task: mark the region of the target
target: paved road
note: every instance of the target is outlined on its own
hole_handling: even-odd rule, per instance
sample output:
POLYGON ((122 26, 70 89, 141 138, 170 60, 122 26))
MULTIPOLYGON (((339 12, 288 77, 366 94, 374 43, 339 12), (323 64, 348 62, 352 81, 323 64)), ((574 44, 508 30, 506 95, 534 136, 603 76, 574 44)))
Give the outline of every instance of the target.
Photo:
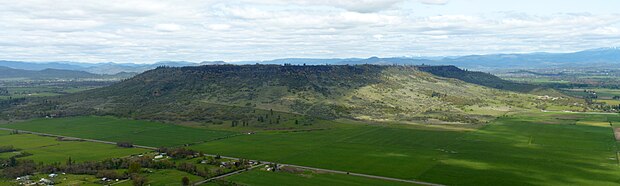
MULTIPOLYGON (((392 181, 404 182, 422 185, 435 186, 444 186, 440 184, 419 181, 402 179, 387 177, 372 175, 357 173, 326 169, 311 167, 297 165, 276 163, 279 165, 311 170, 318 171, 340 174, 344 174, 362 177, 392 181)), ((56 137, 70 138, 79 140, 116 145, 116 142, 105 141, 99 140, 79 138, 59 135, 43 133, 29 131, 19 130, 17 131, 21 133, 26 133, 45 136, 56 137)), ((218 179, 237 174, 245 171, 245 169, 214 177, 204 180, 195 184, 195 185, 202 184, 206 183, 215 179, 218 179)), ((159 148, 138 145, 134 145, 134 147, 152 150, 156 150, 159 148)), ((272 162, 257 160, 251 160, 254 161, 259 161, 263 163, 249 168, 252 169, 257 167, 260 165, 275 163, 277 162, 272 162)), ((238 160, 242 158, 224 156, 219 157, 230 159, 238 160)), ((14 131, 15 129, 4 128, 0 128, 0 130, 14 131)), ((217 155, 206 154, 209 156, 215 156, 217 155)))

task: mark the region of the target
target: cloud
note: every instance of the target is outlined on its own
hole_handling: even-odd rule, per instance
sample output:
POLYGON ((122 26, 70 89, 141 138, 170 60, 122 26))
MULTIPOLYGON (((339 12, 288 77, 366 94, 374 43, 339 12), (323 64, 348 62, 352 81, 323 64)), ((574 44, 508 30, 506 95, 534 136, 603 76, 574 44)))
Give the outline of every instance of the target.
POLYGON ((173 32, 178 31, 182 29, 182 27, 176 24, 173 24, 167 23, 165 24, 156 24, 154 27, 155 30, 165 32, 173 32))
POLYGON ((297 0, 293 1, 287 0, 266 0, 262 1, 244 1, 248 3, 265 4, 271 5, 275 4, 280 5, 289 5, 312 6, 322 6, 338 8, 350 11, 362 13, 370 13, 382 11, 390 8, 399 3, 407 1, 405 0, 297 0))
POLYGON ((432 5, 444 5, 448 3, 450 1, 448 0, 419 0, 420 3, 432 5))
MULTIPOLYGON (((488 11, 480 14, 463 12, 440 12, 428 15, 419 15, 415 8, 420 7, 417 1, 387 0, 383 1, 311 0, 288 1, 282 0, 251 1, 247 0, 198 0, 168 1, 143 0, 129 1, 113 0, 109 3, 95 0, 83 0, 78 2, 67 0, 50 1, 32 0, 0 1, 0 59, 36 61, 60 61, 64 60, 94 62, 150 62, 168 60, 184 60, 193 61, 216 60, 236 61, 241 60, 258 60, 291 57, 306 57, 319 58, 420 55, 457 55, 504 52, 571 51, 617 45, 620 41, 620 18, 619 14, 589 13, 558 13, 540 14, 519 11, 509 12, 496 12, 488 11)), ((433 6, 439 11, 450 7, 446 6, 433 6)), ((432 1, 439 4, 448 1, 432 1)))
POLYGON ((219 31, 226 30, 230 29, 231 25, 225 24, 211 24, 207 25, 207 29, 208 28, 212 30, 219 31))

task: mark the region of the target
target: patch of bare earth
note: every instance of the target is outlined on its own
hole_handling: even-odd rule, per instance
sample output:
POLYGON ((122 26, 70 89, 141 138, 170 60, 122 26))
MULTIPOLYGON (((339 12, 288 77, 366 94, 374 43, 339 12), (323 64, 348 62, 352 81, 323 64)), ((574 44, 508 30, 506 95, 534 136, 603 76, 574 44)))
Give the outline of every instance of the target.
POLYGON ((615 138, 617 141, 620 141, 620 128, 614 128, 614 132, 615 138))

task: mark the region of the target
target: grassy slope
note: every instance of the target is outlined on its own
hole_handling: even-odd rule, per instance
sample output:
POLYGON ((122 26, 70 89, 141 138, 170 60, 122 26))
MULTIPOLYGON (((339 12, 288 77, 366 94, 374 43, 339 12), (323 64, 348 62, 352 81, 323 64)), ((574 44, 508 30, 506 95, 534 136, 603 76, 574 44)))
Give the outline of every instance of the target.
POLYGON ((165 124, 156 122, 122 119, 111 117, 95 117, 58 118, 54 119, 38 119, 20 123, 2 125, 2 127, 46 133, 75 137, 112 141, 124 141, 131 142, 142 145, 158 147, 163 146, 177 146, 185 144, 206 141, 229 136, 236 133, 231 132, 210 130, 186 127, 170 124, 165 124))
MULTIPOLYGON (((21 134, 17 135, 0 135, 0 146, 11 145, 23 152, 27 152, 34 155, 23 157, 25 159, 31 159, 37 162, 49 163, 58 162, 65 162, 70 156, 72 160, 80 162, 85 161, 95 161, 115 157, 121 157, 145 152, 148 150, 132 148, 120 148, 113 145, 89 142, 65 141, 58 141, 54 138, 50 137, 44 137, 27 134, 21 134)), ((13 152, 7 152, 5 153, 0 153, 0 158, 8 158, 16 154, 13 152)))
POLYGON ((406 183, 367 178, 340 174, 318 173, 307 172, 298 174, 282 172, 272 172, 261 170, 254 170, 236 175, 226 178, 226 180, 234 182, 238 184, 253 186, 284 185, 306 186, 323 185, 357 186, 364 186, 383 185, 396 186, 415 185, 406 183))

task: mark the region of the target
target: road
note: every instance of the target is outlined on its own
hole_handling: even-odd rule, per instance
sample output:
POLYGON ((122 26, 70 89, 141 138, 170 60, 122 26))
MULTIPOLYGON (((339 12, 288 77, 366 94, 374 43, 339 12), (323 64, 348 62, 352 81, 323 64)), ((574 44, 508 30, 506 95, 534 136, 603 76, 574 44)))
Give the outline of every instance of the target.
POLYGON ((263 163, 260 164, 258 164, 247 169, 243 169, 229 173, 214 177, 210 178, 207 179, 193 184, 193 185, 197 185, 204 184, 211 181, 218 179, 219 179, 230 176, 241 173, 247 171, 251 170, 258 167, 266 165, 263 163))
MULTIPOLYGON (((249 169, 255 168, 261 165, 275 163, 279 165, 286 166, 303 169, 332 173, 339 174, 343 174, 362 177, 392 181, 411 183, 420 185, 435 186, 444 186, 444 185, 433 183, 419 181, 403 179, 387 177, 372 175, 357 173, 335 170, 326 169, 304 166, 288 164, 284 164, 275 162, 271 162, 259 160, 250 160, 252 161, 261 162, 261 164, 254 166, 249 169)), ((39 135, 43 136, 58 137, 69 138, 91 142, 101 143, 108 144, 116 145, 117 143, 115 142, 90 139, 81 138, 66 136, 51 134, 36 132, 22 130, 18 130, 18 132, 39 135)), ((204 180, 200 182, 195 183, 195 185, 203 184, 213 180, 222 178, 240 173, 246 171, 245 169, 214 177, 204 180)), ((152 150, 157 150, 158 148, 146 146, 138 145, 134 145, 135 148, 140 148, 152 150)), ((242 158, 223 156, 219 156, 223 158, 238 160, 242 158)), ((3 128, 0 127, 0 130, 15 131, 15 129, 3 128)), ((208 156, 217 156, 210 154, 205 154, 208 156)))

